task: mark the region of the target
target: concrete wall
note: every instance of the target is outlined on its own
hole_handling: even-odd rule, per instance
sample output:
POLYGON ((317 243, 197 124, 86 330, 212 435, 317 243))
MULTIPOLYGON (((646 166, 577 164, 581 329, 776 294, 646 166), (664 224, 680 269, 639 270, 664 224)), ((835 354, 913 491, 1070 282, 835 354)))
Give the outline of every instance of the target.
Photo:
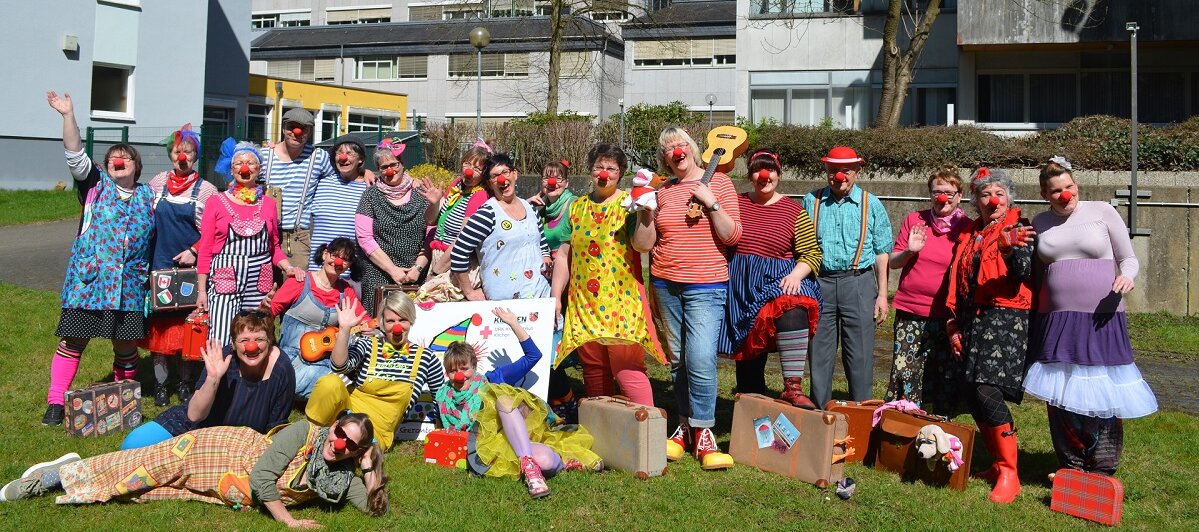
POLYGON ((206 52, 209 64, 221 68, 206 68, 204 86, 206 104, 233 108, 235 121, 243 119, 246 115, 246 97, 248 88, 249 54, 253 33, 247 23, 250 16, 250 0, 209 0, 206 52))
POLYGON ((1145 41, 1192 40, 1199 38, 1199 20, 1193 0, 1099 0, 1077 1, 1013 0, 970 0, 959 2, 960 32, 959 43, 965 46, 1000 44, 1065 43, 1127 41, 1126 22, 1137 21, 1140 27, 1138 39, 1145 41))
MULTIPOLYGON (((1152 236, 1133 238, 1134 250, 1141 264, 1135 290, 1126 296, 1125 303, 1129 312, 1165 312, 1182 315, 1199 314, 1199 185, 1199 176, 1194 173, 1145 172, 1138 175, 1139 189, 1152 191, 1152 198, 1141 201, 1183 204, 1168 206, 1141 205, 1138 210, 1138 226, 1152 230, 1152 236)), ((903 218, 912 211, 929 208, 924 174, 904 175, 875 175, 867 168, 866 177, 858 182, 872 193, 880 196, 921 198, 917 200, 883 199, 892 223, 893 232, 897 232, 903 218)), ((1079 172, 1076 176, 1083 200, 1110 201, 1117 191, 1127 188, 1128 176, 1126 172, 1079 172)), ((1039 199, 1035 170, 1015 170, 1008 173, 1015 180, 1018 205, 1029 219, 1048 207, 1039 199)), ((802 194, 824 185, 821 180, 786 176, 780 191, 791 194, 802 194)), ((892 271, 890 287, 893 292, 898 282, 898 271, 892 271)), ((1122 205, 1117 208, 1127 225, 1127 205, 1122 205)), ((964 202, 963 209, 973 217, 978 214, 964 202)), ((739 189, 749 185, 739 182, 739 189)))
POLYGON ((92 62, 95 39, 97 3, 93 0, 53 0, 40 2, 10 2, 0 23, 0 47, 8 51, 0 60, 5 72, 12 74, 6 83, 0 84, 0 101, 4 107, 6 119, 0 123, 0 159, 7 162, 0 167, 0 188, 49 188, 67 176, 61 160, 61 119, 45 104, 45 91, 51 89, 72 94, 80 126, 178 126, 186 122, 201 123, 205 80, 204 45, 208 6, 206 2, 144 2, 137 15, 138 25, 136 61, 133 77, 132 120, 96 120, 89 116, 92 62), (79 49, 74 53, 62 52, 62 38, 68 34, 78 37, 79 49), (194 36, 185 50, 170 46, 173 37, 194 36))
MULTIPOLYGON (((728 108, 735 105, 736 92, 736 66, 652 67, 634 67, 632 60, 632 50, 636 46, 635 42, 626 42, 626 50, 624 98, 627 106, 643 103, 655 105, 671 103, 676 100, 693 107, 707 109, 706 95, 713 94, 717 97, 716 108, 728 108)), ((738 63, 742 60, 739 54, 738 63)))

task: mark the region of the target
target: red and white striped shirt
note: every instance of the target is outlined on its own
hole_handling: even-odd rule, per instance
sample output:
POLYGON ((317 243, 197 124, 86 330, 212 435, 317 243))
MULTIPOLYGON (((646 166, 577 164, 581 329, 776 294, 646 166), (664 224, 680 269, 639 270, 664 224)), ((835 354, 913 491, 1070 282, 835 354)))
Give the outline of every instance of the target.
POLYGON ((651 274, 656 277, 680 283, 720 283, 728 281, 727 247, 736 244, 742 232, 737 194, 729 176, 716 171, 709 185, 721 207, 732 219, 735 225, 734 231, 726 241, 720 240, 710 222, 710 213, 705 213, 696 220, 689 220, 686 216, 692 192, 699 181, 681 183, 676 180, 669 181, 657 192, 658 210, 655 220, 658 239, 652 251, 651 274))

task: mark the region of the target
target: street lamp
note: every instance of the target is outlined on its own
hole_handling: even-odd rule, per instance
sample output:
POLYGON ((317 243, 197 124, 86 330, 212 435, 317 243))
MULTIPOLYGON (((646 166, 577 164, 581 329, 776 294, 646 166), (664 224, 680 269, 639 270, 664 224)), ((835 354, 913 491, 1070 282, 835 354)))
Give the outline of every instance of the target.
POLYGON ((469 32, 469 42, 477 51, 477 87, 476 110, 476 132, 478 138, 482 138, 481 119, 481 86, 482 64, 482 52, 483 48, 487 47, 490 41, 490 33, 485 27, 476 27, 469 32))
POLYGON ((711 129, 713 125, 713 107, 717 97, 713 94, 709 94, 705 97, 709 107, 709 129, 711 129))
POLYGON ((269 133, 271 139, 277 139, 282 140, 281 123, 281 118, 283 90, 284 84, 280 81, 276 81, 274 85, 276 95, 273 122, 271 129, 269 133))
POLYGON ((618 98, 618 105, 620 109, 620 117, 619 140, 619 146, 624 150, 625 119, 625 115, 624 110, 625 102, 623 98, 618 98))
POLYGON ((1130 156, 1131 170, 1129 193, 1129 230, 1131 236, 1149 236, 1149 230, 1137 227, 1138 180, 1138 97, 1137 36, 1139 26, 1137 22, 1126 22, 1126 28, 1130 37, 1130 108, 1131 130, 1130 134, 1131 146, 1131 152, 1130 156))

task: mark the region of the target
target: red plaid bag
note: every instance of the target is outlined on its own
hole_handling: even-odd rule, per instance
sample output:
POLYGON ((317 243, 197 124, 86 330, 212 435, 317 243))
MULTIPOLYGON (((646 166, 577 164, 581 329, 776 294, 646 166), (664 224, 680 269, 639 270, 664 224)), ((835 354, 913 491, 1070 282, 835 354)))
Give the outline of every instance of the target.
POLYGON ((1051 502, 1052 510, 1104 524, 1115 526, 1121 524, 1124 489, 1119 480, 1109 476, 1070 469, 1061 469, 1054 475, 1051 502))

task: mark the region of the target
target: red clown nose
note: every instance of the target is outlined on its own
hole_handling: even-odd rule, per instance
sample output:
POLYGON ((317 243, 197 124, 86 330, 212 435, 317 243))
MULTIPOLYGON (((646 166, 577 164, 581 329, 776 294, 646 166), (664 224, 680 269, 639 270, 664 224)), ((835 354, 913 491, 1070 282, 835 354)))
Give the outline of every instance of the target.
POLYGON ((451 380, 454 382, 464 382, 466 379, 465 373, 461 371, 457 371, 452 375, 451 380))
POLYGON ((1059 197, 1062 201, 1067 203, 1071 201, 1073 197, 1073 192, 1067 190, 1060 193, 1059 197))
POLYGON ((348 155, 344 153, 340 154, 338 154, 337 159, 338 163, 343 164, 347 163, 349 159, 348 155))
POLYGON ((405 330, 404 326, 400 323, 395 323, 391 328, 391 334, 398 336, 402 334, 405 330))
POLYGON ((110 160, 112 165, 115 170, 123 170, 125 167, 125 163, 124 158, 120 157, 115 157, 110 160))
POLYGON ((684 149, 681 147, 676 147, 673 151, 673 158, 678 159, 683 157, 684 155, 684 149))
POLYGON ((999 197, 997 196, 991 196, 988 201, 988 204, 992 207, 998 207, 1001 201, 999 197))
POLYGON ((770 171, 766 169, 761 169, 758 173, 758 179, 761 181, 768 181, 770 177, 770 171))
POLYGON ((606 181, 605 182, 609 180, 611 176, 610 176, 609 172, 605 171, 600 171, 597 175, 598 180, 602 181, 606 181))
POLYGON ((838 183, 843 183, 847 181, 848 175, 844 172, 837 172, 834 176, 834 181, 838 183))
POLYGON ((238 172, 239 174, 244 177, 251 175, 251 170, 250 166, 246 164, 243 164, 239 167, 238 172))
POLYGON ((395 176, 397 172, 394 168, 387 168, 384 172, 385 175, 390 178, 395 176))
POLYGON ((558 182, 556 178, 551 177, 547 179, 546 185, 547 189, 556 189, 558 184, 558 182))
POLYGON ((497 177, 497 184, 501 187, 506 187, 509 183, 508 179, 502 175, 497 177))
POLYGON ((332 440, 334 450, 339 453, 344 452, 347 446, 346 440, 342 438, 336 438, 335 436, 332 440))
POLYGON ((475 172, 474 172, 473 168, 468 168, 463 171, 463 176, 467 178, 471 178, 473 177, 475 172))
POLYGON ((256 354, 261 350, 257 342, 249 341, 244 346, 244 350, 245 354, 250 355, 256 354))
POLYGON ((304 132, 305 131, 301 128, 297 127, 292 129, 293 136, 298 137, 302 136, 304 132))
POLYGON ((335 257, 332 262, 335 268, 340 269, 345 269, 345 260, 339 257, 335 257))
POLYGON ((939 205, 945 205, 948 201, 948 195, 941 193, 937 193, 934 198, 935 202, 939 205))
POLYGON ((177 155, 176 159, 180 164, 184 164, 188 162, 188 158, 186 154, 181 153, 177 155))

